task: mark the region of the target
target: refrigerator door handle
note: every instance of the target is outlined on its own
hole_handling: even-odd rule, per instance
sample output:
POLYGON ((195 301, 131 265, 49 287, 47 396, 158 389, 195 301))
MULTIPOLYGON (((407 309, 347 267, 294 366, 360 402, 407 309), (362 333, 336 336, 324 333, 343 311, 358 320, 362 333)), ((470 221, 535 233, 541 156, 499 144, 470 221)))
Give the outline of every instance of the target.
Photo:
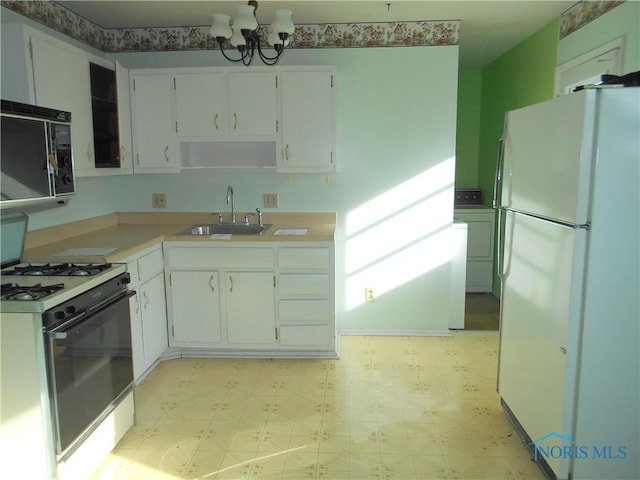
POLYGON ((494 181, 493 204, 493 208, 496 209, 500 207, 500 203, 498 199, 500 194, 499 190, 501 185, 503 169, 504 153, 504 135, 499 140, 499 147, 495 174, 494 181))
POLYGON ((503 228, 503 224, 504 220, 505 210, 499 208, 497 218, 497 248, 498 260, 497 265, 499 278, 503 280, 505 275, 504 268, 504 247, 503 243, 504 241, 503 228))

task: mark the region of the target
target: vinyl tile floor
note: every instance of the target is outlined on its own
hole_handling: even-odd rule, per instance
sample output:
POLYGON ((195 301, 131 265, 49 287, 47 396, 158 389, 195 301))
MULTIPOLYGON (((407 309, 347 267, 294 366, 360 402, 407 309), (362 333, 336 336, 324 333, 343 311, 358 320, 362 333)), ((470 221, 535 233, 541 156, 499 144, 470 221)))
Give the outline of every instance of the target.
POLYGON ((456 332, 450 337, 414 337, 342 336, 340 360, 292 359, 178 359, 161 362, 135 390, 136 423, 93 476, 91 480, 260 479, 420 480, 439 479, 545 479, 501 409, 496 387, 498 332, 456 332))

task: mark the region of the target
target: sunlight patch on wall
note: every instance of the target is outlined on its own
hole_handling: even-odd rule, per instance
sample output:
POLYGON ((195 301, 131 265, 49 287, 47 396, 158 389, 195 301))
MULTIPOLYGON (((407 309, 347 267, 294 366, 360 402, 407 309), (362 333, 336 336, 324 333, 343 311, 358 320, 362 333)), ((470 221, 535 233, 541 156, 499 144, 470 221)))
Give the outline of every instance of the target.
POLYGON ((364 302, 364 288, 374 288, 378 297, 451 260, 455 250, 455 243, 451 241, 452 203, 455 160, 450 158, 396 186, 348 213, 346 224, 347 235, 345 264, 346 268, 346 306, 349 311, 364 302))

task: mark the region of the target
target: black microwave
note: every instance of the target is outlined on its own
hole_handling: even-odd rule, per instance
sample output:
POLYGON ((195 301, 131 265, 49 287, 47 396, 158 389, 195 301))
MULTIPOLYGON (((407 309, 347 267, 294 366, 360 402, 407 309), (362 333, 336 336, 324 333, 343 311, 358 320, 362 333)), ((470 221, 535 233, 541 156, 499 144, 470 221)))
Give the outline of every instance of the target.
POLYGON ((71 113, 53 109, 5 100, 1 100, 0 185, 0 197, 3 207, 25 205, 33 201, 52 199, 62 199, 75 193, 75 179, 72 155, 71 130, 71 113))

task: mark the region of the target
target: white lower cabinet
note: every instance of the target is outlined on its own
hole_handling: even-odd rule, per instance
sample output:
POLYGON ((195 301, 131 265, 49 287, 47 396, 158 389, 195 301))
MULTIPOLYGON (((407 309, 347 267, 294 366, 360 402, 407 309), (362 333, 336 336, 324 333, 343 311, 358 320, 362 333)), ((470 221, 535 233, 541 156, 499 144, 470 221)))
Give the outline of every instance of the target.
POLYGON ((170 275, 170 284, 169 288, 172 310, 174 312, 180 312, 180 321, 172 324, 171 345, 215 344, 221 342, 221 321, 220 298, 219 277, 217 272, 203 271, 172 271, 170 275))
POLYGON ((280 244, 235 244, 231 246, 205 245, 186 242, 165 242, 165 262, 170 331, 170 346, 178 348, 195 348, 221 352, 225 351, 270 352, 316 352, 323 355, 336 354, 333 242, 301 247, 285 247, 280 244))
POLYGON ((328 349, 335 348, 335 318, 333 248, 332 243, 328 245, 284 247, 278 249, 277 265, 278 269, 278 317, 280 337, 280 344, 284 346, 314 349, 328 349))
POLYGON ((130 301, 134 378, 137 383, 141 378, 158 359, 168 346, 166 300, 165 302, 164 267, 162 249, 159 244, 125 260, 131 279, 130 288, 138 292, 130 301))
POLYGON ((262 345, 267 344, 274 345, 276 341, 275 312, 274 279, 273 272, 227 272, 225 276, 225 283, 226 315, 228 340, 230 344, 262 345))
POLYGON ((466 277, 466 292, 491 292, 493 285, 495 214, 493 209, 486 207, 479 207, 475 208, 455 208, 455 218, 466 223, 468 227, 466 277))

